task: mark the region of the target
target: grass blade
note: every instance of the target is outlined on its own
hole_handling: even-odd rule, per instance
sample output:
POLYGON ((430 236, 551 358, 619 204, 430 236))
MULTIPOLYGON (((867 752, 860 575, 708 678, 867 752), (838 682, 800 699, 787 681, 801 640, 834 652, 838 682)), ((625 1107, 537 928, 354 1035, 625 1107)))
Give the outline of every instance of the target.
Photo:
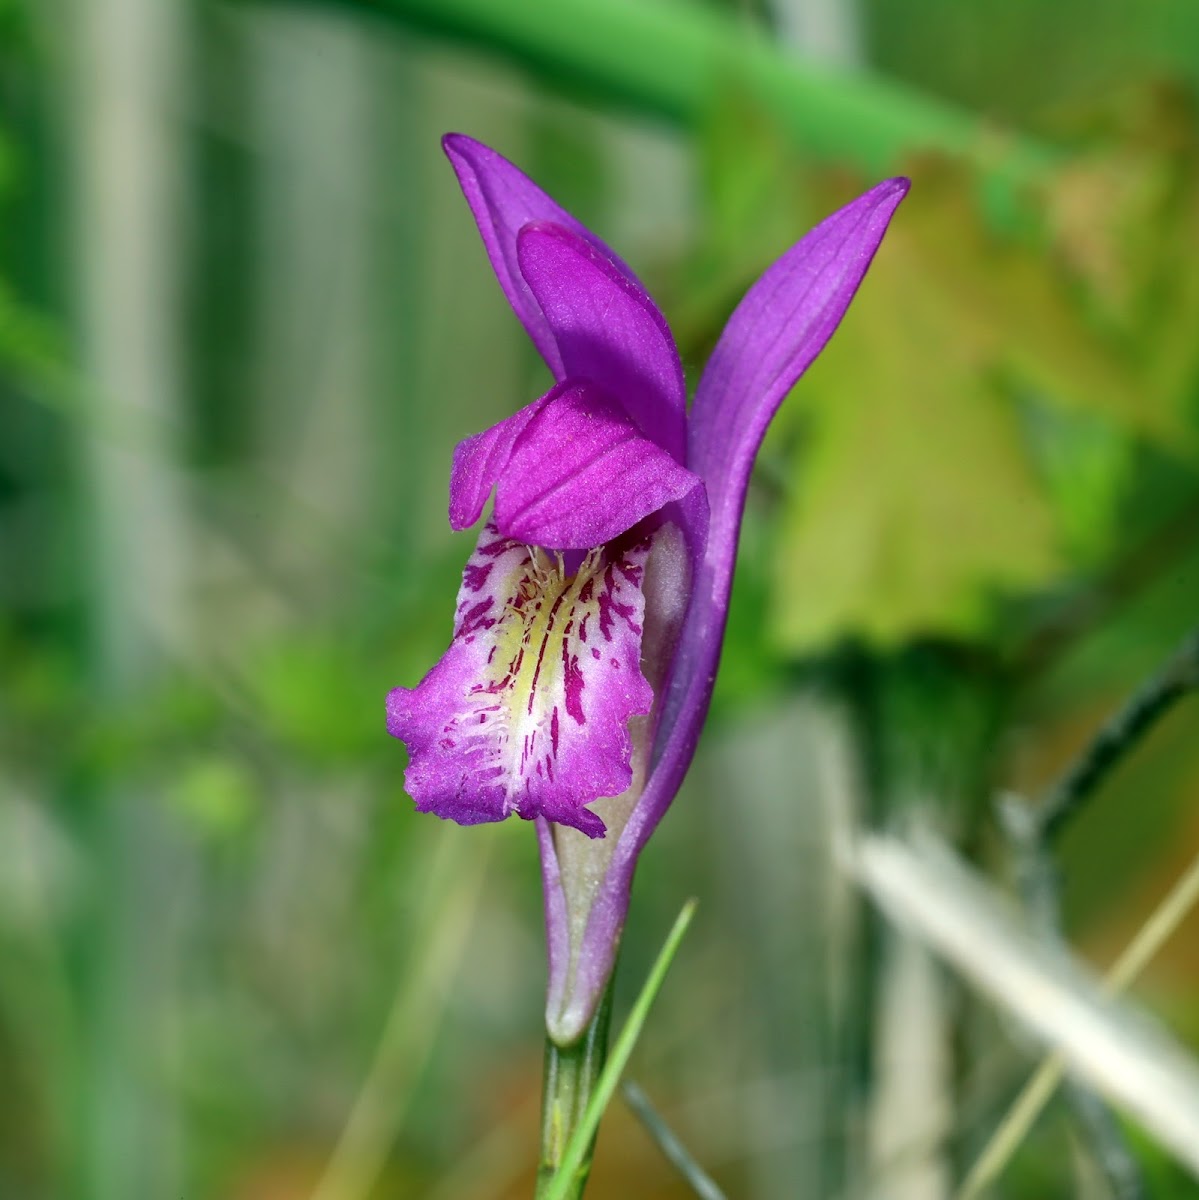
POLYGON ((653 1004, 695 912, 697 902, 693 897, 684 904, 654 963, 610 1054, 582 1118, 575 1130, 565 1151, 559 1171, 545 1194, 544 1200, 566 1200, 601 1118, 616 1089, 653 1004))
POLYGON ((438 844, 416 894, 425 896, 423 921, 410 955, 410 968, 401 981, 370 1067, 339 1140, 311 1200, 364 1200, 378 1180, 393 1142, 399 1133, 418 1077, 433 1049, 448 995, 474 922, 485 873, 486 851, 475 850, 457 826, 438 831, 438 844))

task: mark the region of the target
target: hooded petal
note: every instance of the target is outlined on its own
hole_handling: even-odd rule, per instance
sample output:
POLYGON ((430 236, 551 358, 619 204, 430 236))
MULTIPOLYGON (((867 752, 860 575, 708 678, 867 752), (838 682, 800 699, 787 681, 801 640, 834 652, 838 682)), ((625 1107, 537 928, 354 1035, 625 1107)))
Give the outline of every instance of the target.
POLYGON ((451 488, 450 522, 458 529, 476 521, 494 483, 496 490, 494 521, 502 535, 530 545, 562 550, 587 550, 610 541, 665 505, 684 496, 699 485, 698 478, 678 463, 670 454, 640 432, 623 409, 608 394, 588 381, 566 382, 499 425, 460 444, 455 452, 451 488))
POLYGON ((560 224, 540 220, 523 226, 517 238, 519 268, 552 331, 565 377, 589 378, 607 390, 625 408, 644 434, 673 454, 678 461, 684 461, 686 432, 686 394, 682 368, 673 338, 666 321, 643 287, 590 241, 560 224))
POLYGON ((572 577, 543 553, 502 537, 489 523, 464 571, 451 647, 415 689, 396 688, 388 695, 388 731, 408 744, 410 759, 404 782, 418 809, 466 824, 500 820, 514 812, 528 820, 540 816, 576 827, 593 838, 604 835, 603 821, 583 807, 600 797, 621 794, 632 782, 631 716, 649 713, 654 695, 640 668, 644 600, 642 586, 649 541, 619 551, 593 550, 572 577))
MULTIPOLYGON (((750 470, 768 423, 787 392, 827 342, 861 282, 893 214, 909 187, 903 178, 882 183, 822 223, 779 260, 756 283, 733 314, 709 362, 691 411, 688 462, 706 484, 711 523, 704 539, 698 489, 679 505, 684 525, 701 532, 688 537, 695 556, 695 585, 661 708, 646 787, 619 839, 592 908, 569 983, 552 992, 547 1017, 552 1036, 566 1044, 584 1030, 612 970, 638 855, 680 787, 693 756, 710 701, 724 635, 736 548, 750 470)), ((548 841, 542 836, 543 872, 548 891, 556 864, 544 862, 548 841)))
POLYGON ((455 447, 451 470, 449 520, 453 530, 460 531, 473 525, 481 515, 496 481, 507 466, 519 436, 559 389, 553 390, 487 430, 466 438, 455 447))
POLYGON ((634 273, 597 237, 562 208, 507 159, 485 145, 462 134, 446 134, 442 143, 475 219, 495 274, 510 304, 557 380, 565 378, 562 360, 551 327, 520 272, 517 259, 517 233, 528 222, 546 220, 565 227, 591 244, 619 273, 636 283, 634 273))

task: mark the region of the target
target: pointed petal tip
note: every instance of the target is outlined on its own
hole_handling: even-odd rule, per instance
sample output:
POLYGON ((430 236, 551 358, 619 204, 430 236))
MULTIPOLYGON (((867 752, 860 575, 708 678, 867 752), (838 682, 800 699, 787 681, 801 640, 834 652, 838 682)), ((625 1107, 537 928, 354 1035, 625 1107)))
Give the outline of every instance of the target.
POLYGON ((501 173, 514 172, 523 175, 507 158, 485 143, 464 133, 450 131, 441 136, 441 147, 470 202, 469 190, 472 186, 472 179, 477 180, 481 172, 485 175, 495 172, 501 173))
POLYGON ((881 181, 863 195, 856 203, 889 208, 893 211, 907 195, 911 187, 911 179, 905 176, 896 176, 881 181))
POLYGON ((460 154, 467 149, 483 145, 467 135, 450 130, 441 136, 441 145, 444 153, 452 160, 456 154, 460 154))

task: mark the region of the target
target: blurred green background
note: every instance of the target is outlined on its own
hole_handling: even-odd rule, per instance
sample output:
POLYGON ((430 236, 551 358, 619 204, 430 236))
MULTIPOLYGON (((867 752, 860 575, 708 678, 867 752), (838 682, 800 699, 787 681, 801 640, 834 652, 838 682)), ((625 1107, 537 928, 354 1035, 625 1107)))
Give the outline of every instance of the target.
MULTIPOLYGON (((641 861, 617 995, 626 1004, 685 895, 702 908, 634 1058, 633 1074, 731 1197, 936 1197, 970 1160, 1029 1071, 1033 1053, 990 1009, 863 913, 831 850, 855 824, 933 823, 1003 882, 1011 876, 990 801, 1004 787, 1036 794, 1197 618, 1199 571, 1199 10, 1185 0, 558 0, 383 0, 319 4, 202 0, 1 0, 0 46, 0 1196, 7 1200, 364 1200, 368 1197, 493 1200, 532 1192, 545 977, 533 830, 520 822, 463 830, 414 813, 403 792, 404 751, 382 729, 385 690, 414 683, 443 650, 469 535, 451 535, 445 516, 451 447, 544 391, 547 375, 503 301, 437 139, 452 128, 489 142, 517 162, 636 266, 675 327, 692 387, 724 318, 758 272, 817 220, 886 172, 907 171, 915 183, 849 319, 771 430, 750 498, 729 636, 712 719, 687 786, 641 861)), ((1078 820, 1063 845, 1067 930, 1082 955, 1106 967, 1199 845, 1199 715, 1183 708, 1161 726, 1078 820)), ((1051 1106, 995 1194, 1105 1196, 1062 1106, 1051 1106)), ((594 1197, 687 1196, 635 1118, 616 1103, 600 1136, 594 1197)), ((1189 922, 1135 994, 1199 1049, 1199 924, 1189 922)), ((1147 1134, 1126 1130, 1157 1197, 1197 1194, 1147 1134)))

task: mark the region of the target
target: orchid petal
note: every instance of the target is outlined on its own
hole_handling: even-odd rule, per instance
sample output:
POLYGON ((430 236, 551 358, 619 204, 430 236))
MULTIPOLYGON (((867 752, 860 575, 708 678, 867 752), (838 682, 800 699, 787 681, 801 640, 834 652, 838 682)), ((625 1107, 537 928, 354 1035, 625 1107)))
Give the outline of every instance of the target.
POLYGON ((555 394, 551 391, 494 426, 461 441, 454 450, 451 471, 449 516, 451 526, 456 532, 469 528, 479 519, 497 479, 508 464, 517 440, 533 418, 555 394))
POLYGON ((610 541, 665 505, 681 498, 699 485, 699 478, 684 468, 662 447, 640 434, 622 407, 590 381, 568 381, 488 430, 464 440, 455 449, 451 475, 449 516, 452 527, 461 531, 480 517, 493 485, 496 489, 495 519, 502 535, 530 544, 560 550, 586 550, 610 541))
POLYGON ((446 134, 442 143, 475 219, 495 274, 512 308, 557 380, 565 378, 561 356, 552 330, 537 301, 520 273, 517 256, 517 233, 528 222, 546 220, 565 227, 587 241, 622 274, 635 282, 633 272, 597 237, 561 207, 506 158, 481 143, 461 134, 446 134))
POLYGON ((682 368, 671 331, 658 308, 637 280, 618 269, 611 256, 580 235, 557 223, 538 221, 523 226, 517 238, 519 268, 553 333, 565 377, 590 378, 618 399, 645 434, 683 462, 685 452, 686 430, 686 394, 682 368))
POLYGON ((605 832, 602 820, 584 807, 600 797, 619 795, 632 783, 631 716, 649 713, 654 695, 640 668, 644 599, 641 587, 650 544, 647 539, 624 551, 594 550, 570 578, 543 553, 503 537, 488 523, 463 574, 451 647, 415 689, 394 688, 388 697, 388 731, 408 744, 410 759, 404 782, 418 809, 466 824, 500 820, 514 812, 528 820, 541 816, 599 838, 605 832))
POLYGON ((503 535, 529 544, 561 550, 590 549, 616 538, 647 516, 698 487, 700 480, 657 444, 640 434, 620 405, 590 383, 567 383, 549 393, 547 404, 534 413, 515 440, 509 459, 497 476, 494 520, 503 535))
MULTIPOLYGON (((706 482, 711 524, 706 539, 689 538, 692 547, 705 546, 697 558, 694 590, 661 710, 646 788, 623 830, 596 896, 569 984, 556 994, 557 1006, 546 1011, 556 1037, 566 1043, 585 1028, 613 967, 638 855, 684 781, 709 707, 726 624, 733 566, 750 470, 769 421, 792 386, 828 341, 862 280, 894 212, 908 190, 908 181, 894 178, 879 185, 823 222, 773 265, 750 290, 730 319, 702 378, 689 422, 689 463, 706 482)), ((543 866, 547 888, 553 870, 543 866)))

